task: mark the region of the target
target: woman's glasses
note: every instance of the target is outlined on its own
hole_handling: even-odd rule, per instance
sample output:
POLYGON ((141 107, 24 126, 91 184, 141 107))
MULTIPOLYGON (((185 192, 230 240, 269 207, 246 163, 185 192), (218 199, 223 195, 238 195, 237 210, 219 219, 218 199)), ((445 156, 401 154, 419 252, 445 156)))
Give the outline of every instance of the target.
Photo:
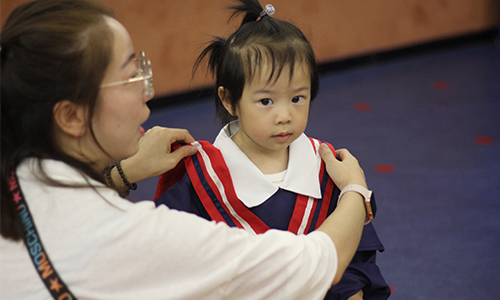
POLYGON ((153 74, 151 65, 151 61, 145 57, 144 51, 141 51, 138 59, 135 60, 138 62, 138 73, 136 77, 127 80, 115 82, 102 85, 100 86, 103 88, 141 81, 144 81, 145 89, 145 93, 146 97, 151 98, 154 96, 153 78, 153 74))

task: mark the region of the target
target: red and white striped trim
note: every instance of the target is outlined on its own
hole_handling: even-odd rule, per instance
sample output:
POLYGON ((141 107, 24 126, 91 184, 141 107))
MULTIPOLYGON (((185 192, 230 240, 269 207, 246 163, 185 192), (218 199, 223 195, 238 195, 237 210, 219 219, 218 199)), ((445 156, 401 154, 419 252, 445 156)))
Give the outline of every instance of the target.
POLYGON ((218 176, 213 168, 211 161, 209 157, 203 148, 197 141, 191 144, 195 146, 202 157, 205 167, 209 176, 216 186, 221 196, 223 202, 228 209, 230 214, 242 225, 244 229, 256 234, 253 228, 236 212, 230 203, 226 195, 224 185, 218 176))

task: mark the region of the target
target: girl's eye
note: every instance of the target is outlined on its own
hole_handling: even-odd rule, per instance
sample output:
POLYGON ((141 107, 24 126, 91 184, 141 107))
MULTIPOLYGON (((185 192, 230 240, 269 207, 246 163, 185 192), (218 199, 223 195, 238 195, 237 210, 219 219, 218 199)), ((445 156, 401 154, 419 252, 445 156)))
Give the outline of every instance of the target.
POLYGON ((305 101, 305 97, 301 96, 295 96, 292 100, 293 103, 303 103, 301 102, 305 101))
POLYGON ((267 106, 272 105, 273 103, 273 101, 272 100, 267 98, 268 99, 261 99, 260 102, 262 105, 267 106))

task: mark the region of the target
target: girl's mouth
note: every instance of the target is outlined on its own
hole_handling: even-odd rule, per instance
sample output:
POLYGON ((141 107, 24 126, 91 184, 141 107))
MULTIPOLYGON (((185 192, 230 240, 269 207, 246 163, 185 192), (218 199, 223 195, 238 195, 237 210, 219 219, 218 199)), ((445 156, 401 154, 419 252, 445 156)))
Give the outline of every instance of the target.
POLYGON ((289 133, 280 133, 280 134, 272 136, 273 138, 279 142, 283 143, 284 142, 288 141, 288 140, 291 136, 293 134, 289 133))

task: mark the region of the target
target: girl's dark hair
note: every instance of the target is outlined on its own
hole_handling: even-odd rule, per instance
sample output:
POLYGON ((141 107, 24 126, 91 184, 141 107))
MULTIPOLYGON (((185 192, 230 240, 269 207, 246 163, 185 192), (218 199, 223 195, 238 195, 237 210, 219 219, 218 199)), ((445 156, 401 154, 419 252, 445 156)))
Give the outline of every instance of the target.
POLYGON ((228 38, 216 37, 201 53, 197 59, 192 72, 195 72, 204 58, 209 55, 208 69, 215 77, 215 99, 217 115, 224 125, 234 119, 224 107, 217 92, 217 87, 224 87, 232 107, 236 106, 240 100, 245 83, 253 79, 256 73, 260 71, 261 64, 270 63, 272 67, 269 81, 277 79, 285 67, 289 67, 290 73, 290 79, 293 75, 294 68, 297 63, 304 63, 308 68, 311 81, 311 101, 316 97, 319 86, 319 82, 315 56, 310 43, 299 29, 291 23, 268 16, 259 17, 263 9, 257 0, 238 0, 236 5, 229 7, 234 11, 230 19, 240 14, 245 14, 240 27, 228 38))
MULTIPOLYGON (((88 122, 92 136, 96 139, 91 126, 91 121, 98 97, 101 83, 112 56, 113 35, 105 20, 105 16, 113 16, 101 3, 90 0, 40 0, 19 5, 8 17, 1 33, 1 198, 1 236, 17 240, 22 239, 22 226, 8 187, 8 180, 10 172, 16 169, 22 160, 29 157, 54 159, 68 163, 95 179, 102 181, 102 175, 94 171, 89 164, 77 160, 64 153, 55 141, 53 108, 60 100, 69 100, 89 108, 88 122)), ((44 173, 40 159, 38 166, 42 173, 42 177, 49 183, 61 185, 44 173)))

